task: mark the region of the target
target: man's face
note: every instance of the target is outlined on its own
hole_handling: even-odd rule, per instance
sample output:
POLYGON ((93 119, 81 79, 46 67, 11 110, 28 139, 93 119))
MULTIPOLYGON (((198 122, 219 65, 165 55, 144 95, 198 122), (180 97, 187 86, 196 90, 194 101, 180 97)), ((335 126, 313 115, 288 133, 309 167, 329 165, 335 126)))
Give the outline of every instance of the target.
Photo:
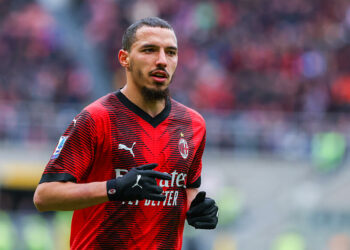
POLYGON ((131 48, 129 55, 129 59, 130 63, 128 68, 130 79, 141 91, 144 95, 148 93, 148 99, 160 99, 166 96, 167 92, 178 62, 177 47, 177 42, 175 34, 172 30, 164 28, 143 26, 136 31, 136 39, 131 48))

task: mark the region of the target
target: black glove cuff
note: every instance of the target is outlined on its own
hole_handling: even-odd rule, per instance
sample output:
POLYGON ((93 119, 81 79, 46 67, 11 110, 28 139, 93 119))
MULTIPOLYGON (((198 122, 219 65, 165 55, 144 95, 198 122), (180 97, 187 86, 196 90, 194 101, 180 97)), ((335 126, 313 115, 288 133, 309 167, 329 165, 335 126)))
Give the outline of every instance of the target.
POLYGON ((106 184, 108 198, 110 201, 114 201, 118 200, 117 184, 117 180, 115 179, 110 179, 112 180, 108 180, 106 184))

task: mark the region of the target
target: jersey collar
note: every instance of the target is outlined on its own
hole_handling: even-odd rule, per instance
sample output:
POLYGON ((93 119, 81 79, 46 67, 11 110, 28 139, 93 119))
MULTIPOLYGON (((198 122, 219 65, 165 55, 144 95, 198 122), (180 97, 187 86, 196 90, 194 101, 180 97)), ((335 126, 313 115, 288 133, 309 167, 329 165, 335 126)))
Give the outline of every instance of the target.
POLYGON ((165 108, 156 116, 154 117, 151 116, 136 105, 132 102, 119 90, 115 93, 116 95, 119 100, 130 110, 150 124, 155 128, 169 116, 171 108, 171 102, 169 96, 166 100, 165 108))

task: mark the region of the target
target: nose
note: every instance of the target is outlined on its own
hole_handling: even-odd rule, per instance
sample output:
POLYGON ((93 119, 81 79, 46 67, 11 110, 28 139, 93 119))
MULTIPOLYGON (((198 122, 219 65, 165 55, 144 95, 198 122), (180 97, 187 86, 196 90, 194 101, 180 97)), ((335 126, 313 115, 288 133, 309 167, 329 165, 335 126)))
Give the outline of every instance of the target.
POLYGON ((166 55, 164 50, 160 50, 158 54, 158 57, 156 63, 157 66, 160 66, 165 68, 167 65, 167 60, 166 55))

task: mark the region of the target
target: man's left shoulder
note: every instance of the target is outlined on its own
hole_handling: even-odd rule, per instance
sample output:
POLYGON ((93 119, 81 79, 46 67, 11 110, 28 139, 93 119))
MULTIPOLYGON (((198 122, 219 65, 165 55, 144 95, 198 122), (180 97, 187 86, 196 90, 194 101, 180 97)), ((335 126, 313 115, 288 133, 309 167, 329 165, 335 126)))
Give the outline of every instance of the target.
POLYGON ((173 99, 171 99, 173 109, 177 111, 184 112, 189 116, 193 123, 198 123, 205 127, 205 120, 201 114, 197 111, 173 99))

